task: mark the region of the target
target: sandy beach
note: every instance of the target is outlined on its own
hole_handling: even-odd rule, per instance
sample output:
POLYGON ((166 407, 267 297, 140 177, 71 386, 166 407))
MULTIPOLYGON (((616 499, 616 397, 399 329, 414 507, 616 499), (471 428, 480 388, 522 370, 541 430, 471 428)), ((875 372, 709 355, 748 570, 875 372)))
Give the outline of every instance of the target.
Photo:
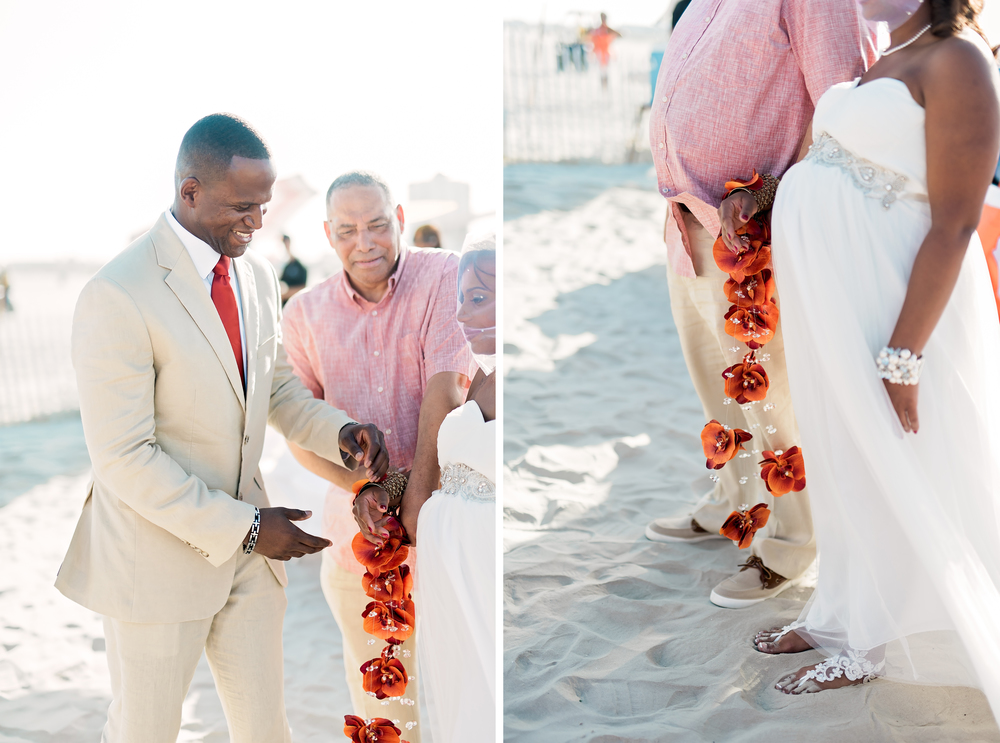
MULTIPOLYGON (((52 585, 82 506, 89 474, 78 467, 77 474, 56 476, 14 497, 0 513, 0 743, 76 743, 99 740, 111 698, 101 617, 64 598, 52 585)), ((284 623, 285 691, 288 716, 296 743, 327 743, 343 739, 343 715, 351 712, 344 676, 340 634, 319 588, 320 555, 289 562, 288 608, 284 623)), ((184 705, 180 743, 224 743, 229 740, 224 716, 206 660, 203 655, 184 705)), ((261 466, 273 501, 291 506, 289 493, 296 492, 299 502, 317 501, 325 488, 324 483, 298 467, 288 453, 282 438, 269 429, 261 466)), ((18 465, 23 471, 36 465, 24 460, 18 465)))
POLYGON ((809 582, 748 610, 719 609, 707 601, 712 586, 733 572, 744 557, 727 539, 679 546, 645 540, 644 525, 653 517, 682 514, 710 484, 698 436, 703 423, 701 408, 688 377, 670 314, 662 240, 664 202, 653 189, 616 186, 594 195, 580 191, 579 182, 594 183, 597 169, 555 165, 507 169, 504 189, 518 196, 519 211, 505 223, 505 305, 504 632, 505 740, 522 743, 572 741, 768 741, 998 741, 1000 733, 981 692, 964 688, 920 687, 880 681, 867 686, 799 697, 788 697, 771 688, 780 675, 821 659, 817 652, 774 657, 755 652, 749 640, 757 630, 794 620, 811 593, 809 582), (531 212, 532 193, 543 193, 545 211, 531 212))

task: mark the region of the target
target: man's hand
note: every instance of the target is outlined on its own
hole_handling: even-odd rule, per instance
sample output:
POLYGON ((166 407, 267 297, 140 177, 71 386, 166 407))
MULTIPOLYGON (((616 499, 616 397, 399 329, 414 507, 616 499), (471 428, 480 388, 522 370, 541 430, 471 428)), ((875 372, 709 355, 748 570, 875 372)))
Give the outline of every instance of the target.
POLYGON ((905 432, 911 432, 915 434, 918 432, 919 424, 917 409, 918 391, 919 385, 906 385, 892 383, 884 379, 883 381, 893 407, 905 432))
POLYGON ((292 558, 314 553, 332 545, 331 541, 308 534, 297 527, 291 522, 305 520, 311 517, 312 512, 278 507, 260 509, 259 534, 253 551, 272 559, 286 561, 292 558))
POLYGON ((383 435, 374 424, 348 424, 341 429, 339 435, 339 444, 340 448, 354 458, 366 468, 367 479, 374 481, 380 480, 385 476, 390 464, 388 454, 385 448, 383 435))
POLYGON ((354 501, 353 514, 364 538, 377 545, 381 545, 390 534, 385 527, 389 496, 382 487, 374 486, 365 489, 354 501))
POLYGON ((753 196, 745 191, 735 191, 721 203, 718 211, 721 225, 721 238, 730 251, 737 252, 738 248, 736 241, 740 238, 736 233, 737 229, 746 224, 757 212, 757 203, 753 196))

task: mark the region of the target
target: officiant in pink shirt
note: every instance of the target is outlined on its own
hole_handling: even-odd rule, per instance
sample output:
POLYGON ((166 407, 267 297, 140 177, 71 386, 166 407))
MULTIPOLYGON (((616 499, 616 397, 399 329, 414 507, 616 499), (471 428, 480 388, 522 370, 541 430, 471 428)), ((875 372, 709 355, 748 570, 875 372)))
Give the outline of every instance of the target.
MULTIPOLYGON (((283 321, 285 349, 294 371, 314 395, 380 427, 394 468, 409 472, 406 488, 422 491, 426 497, 438 487, 437 431, 446 414, 461 405, 475 364, 456 319, 458 256, 448 251, 408 247, 400 241, 405 217, 384 181, 372 173, 352 172, 338 177, 328 190, 326 233, 344 268, 324 282, 290 299, 283 321)), ((357 478, 337 471, 344 469, 290 443, 294 456, 308 469, 331 482, 325 506, 323 533, 334 545, 323 552, 322 588, 344 638, 344 661, 355 714, 364 718, 383 717, 397 720, 408 741, 419 743, 418 714, 417 684, 410 684, 405 697, 415 702, 411 706, 392 699, 388 707, 362 691, 360 665, 378 654, 362 627, 362 612, 370 600, 361 588, 362 567, 355 558, 350 544, 360 528, 353 515, 351 485, 357 478)), ((416 669, 416 645, 412 637, 401 646, 414 660, 405 665, 416 669)), ((413 598, 419 602, 419 583, 413 598)))
MULTIPOLYGON (((763 350, 770 356, 764 365, 771 381, 766 405, 738 405, 725 398, 722 371, 740 361, 733 339, 723 332, 723 319, 730 306, 722 287, 728 276, 714 264, 713 245, 720 232, 731 245, 731 234, 757 212, 769 210, 778 179, 812 143, 808 131, 816 102, 831 85, 859 77, 875 59, 874 40, 853 0, 692 0, 675 27, 660 66, 650 117, 650 141, 661 195, 668 200, 664 236, 671 307, 688 370, 703 406, 706 423, 713 419, 754 434, 747 450, 763 451, 789 449, 799 441, 789 394, 780 328, 763 350), (765 176, 769 186, 759 193, 760 204, 748 192, 736 192, 723 203, 725 181, 749 180, 754 171, 765 176)), ((762 490, 758 472, 737 465, 736 459, 716 473, 719 479, 712 488, 706 474, 704 498, 689 510, 651 521, 645 535, 654 541, 691 543, 716 538, 725 519, 742 504, 765 501, 773 512, 766 527, 758 533, 739 572, 716 585, 709 598, 724 608, 745 608, 785 591, 812 564, 816 554, 807 490, 775 499, 762 490)))

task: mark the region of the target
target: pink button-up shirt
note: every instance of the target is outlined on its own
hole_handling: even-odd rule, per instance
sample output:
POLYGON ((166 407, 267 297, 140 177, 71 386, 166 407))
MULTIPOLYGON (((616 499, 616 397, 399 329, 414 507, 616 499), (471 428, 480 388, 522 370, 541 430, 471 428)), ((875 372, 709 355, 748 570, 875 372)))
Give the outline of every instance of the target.
POLYGON ((671 202, 665 234, 670 266, 680 276, 695 277, 690 249, 678 206, 683 203, 712 235, 720 234, 718 211, 726 180, 749 178, 753 171, 780 177, 794 162, 818 98, 832 85, 860 76, 875 59, 875 39, 860 14, 855 0, 692 0, 668 42, 658 76, 650 118, 650 139, 660 193, 671 202))
MULTIPOLYGON (((315 396, 348 413, 358 422, 373 423, 384 433, 392 467, 404 470, 411 468, 417 441, 419 411, 428 380, 439 372, 456 372, 471 376, 475 363, 456 318, 458 257, 449 251, 405 247, 385 295, 378 303, 369 302, 354 290, 343 270, 315 287, 294 296, 287 304, 282 325, 286 354, 295 372, 315 396)), ((332 542, 333 557, 343 568, 362 575, 364 570, 354 557, 350 542, 359 530, 351 512, 352 493, 331 484, 325 503, 323 532, 332 542)))

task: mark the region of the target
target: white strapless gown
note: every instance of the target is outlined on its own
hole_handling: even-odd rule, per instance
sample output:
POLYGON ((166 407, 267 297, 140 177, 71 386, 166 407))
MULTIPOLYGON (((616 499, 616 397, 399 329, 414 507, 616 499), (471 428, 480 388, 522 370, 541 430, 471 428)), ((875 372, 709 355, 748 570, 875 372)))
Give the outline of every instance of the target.
POLYGON ((974 235, 953 294, 924 352, 925 362, 919 387, 919 435, 904 434, 875 369, 874 356, 888 341, 900 312, 914 260, 931 223, 927 199, 924 112, 900 80, 876 79, 867 84, 847 83, 832 87, 818 102, 813 123, 814 151, 783 178, 773 210, 773 254, 791 392, 801 437, 820 559, 818 586, 800 618, 804 631, 824 652, 866 651, 886 645, 886 676, 910 682, 980 686, 1000 719, 1000 365, 1000 333, 983 251, 974 235), (871 162, 846 162, 849 155, 871 162))
POLYGON ((472 400, 448 415, 440 427, 438 440, 441 486, 421 508, 417 524, 416 577, 420 588, 417 609, 417 638, 422 690, 427 706, 433 743, 458 743, 494 740, 496 689, 495 677, 496 659, 495 595, 496 589, 496 532, 495 461, 496 421, 486 422, 477 403, 472 400))

